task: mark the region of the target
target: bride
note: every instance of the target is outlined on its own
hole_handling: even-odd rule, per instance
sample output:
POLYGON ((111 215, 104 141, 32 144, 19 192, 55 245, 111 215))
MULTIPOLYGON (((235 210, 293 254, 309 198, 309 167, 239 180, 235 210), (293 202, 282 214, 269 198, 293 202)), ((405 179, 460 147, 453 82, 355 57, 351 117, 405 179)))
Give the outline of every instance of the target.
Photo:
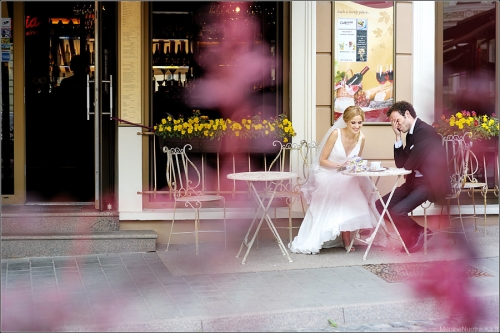
MULTIPOLYGON (((351 240, 351 232, 360 229, 375 228, 378 218, 368 204, 368 192, 373 190, 373 185, 367 177, 348 176, 338 172, 338 168, 357 156, 361 156, 366 138, 361 131, 365 117, 364 112, 359 106, 350 106, 328 131, 320 143, 317 156, 311 166, 309 179, 302 190, 309 207, 297 235, 289 246, 290 250, 295 253, 316 254, 323 248, 343 246, 347 250, 351 240), (362 188, 367 190, 365 194, 362 188)), ((350 251, 355 251, 354 245, 350 251)))

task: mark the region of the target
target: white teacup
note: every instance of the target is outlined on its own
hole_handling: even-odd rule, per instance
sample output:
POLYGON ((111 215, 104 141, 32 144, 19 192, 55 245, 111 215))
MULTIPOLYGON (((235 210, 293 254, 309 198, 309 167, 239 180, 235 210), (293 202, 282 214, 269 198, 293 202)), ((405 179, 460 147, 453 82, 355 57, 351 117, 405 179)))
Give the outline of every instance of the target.
POLYGON ((376 170, 381 169, 381 162, 379 161, 373 161, 370 163, 370 167, 372 170, 376 170))

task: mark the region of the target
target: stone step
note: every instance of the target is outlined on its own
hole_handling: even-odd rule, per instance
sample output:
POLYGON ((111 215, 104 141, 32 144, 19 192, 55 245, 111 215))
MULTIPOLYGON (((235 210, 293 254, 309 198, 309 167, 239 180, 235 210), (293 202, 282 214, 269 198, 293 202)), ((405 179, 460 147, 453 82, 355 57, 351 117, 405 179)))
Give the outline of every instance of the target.
POLYGON ((2 234, 14 234, 77 233, 82 233, 82 234, 100 231, 119 231, 119 217, 117 212, 81 212, 2 212, 2 234))
POLYGON ((153 230, 132 230, 110 231, 97 231, 89 233, 63 233, 11 234, 5 233, 2 229, 1 245, 2 255, 2 259, 12 258, 33 257, 86 255, 91 254, 119 253, 156 251, 156 240, 158 236, 153 230))

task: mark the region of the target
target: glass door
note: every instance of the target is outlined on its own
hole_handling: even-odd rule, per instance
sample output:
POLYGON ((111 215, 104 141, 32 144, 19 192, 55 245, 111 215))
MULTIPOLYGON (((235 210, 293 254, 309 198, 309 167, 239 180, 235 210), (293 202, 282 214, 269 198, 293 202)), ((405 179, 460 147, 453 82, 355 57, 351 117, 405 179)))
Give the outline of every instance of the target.
POLYGON ((114 101, 113 79, 116 72, 116 2, 25 2, 25 75, 26 177, 26 203, 94 205, 98 211, 114 205, 114 198, 115 124, 112 118, 114 101))

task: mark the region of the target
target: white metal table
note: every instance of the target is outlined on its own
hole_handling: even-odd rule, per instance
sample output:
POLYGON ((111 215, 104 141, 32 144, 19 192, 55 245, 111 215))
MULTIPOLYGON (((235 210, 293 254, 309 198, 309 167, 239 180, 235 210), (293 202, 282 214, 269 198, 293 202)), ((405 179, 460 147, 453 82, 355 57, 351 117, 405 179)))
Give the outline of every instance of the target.
POLYGON ((389 168, 381 171, 365 171, 357 172, 343 171, 342 173, 349 176, 368 177, 372 182, 374 186, 374 191, 371 192, 369 199, 370 207, 375 214, 377 214, 376 207, 373 207, 371 197, 371 196, 376 193, 384 208, 377 223, 375 230, 368 238, 364 240, 359 237, 359 230, 356 231, 355 237, 353 237, 347 251, 348 254, 356 238, 360 241, 369 244, 362 259, 365 260, 381 224, 384 219, 384 214, 388 217, 399 239, 408 255, 409 253, 407 248, 395 225, 387 208, 391 200, 400 178, 404 175, 410 174, 411 171, 401 168, 389 168), (381 177, 387 177, 390 176, 397 176, 396 180, 393 186, 386 203, 384 203, 377 186, 381 177))
POLYGON ((239 172, 226 175, 228 179, 235 180, 246 181, 250 191, 258 205, 258 208, 255 216, 251 223, 238 252, 236 256, 238 258, 242 250, 244 245, 248 247, 241 263, 245 264, 246 259, 255 240, 263 222, 265 220, 277 241, 282 254, 288 257, 289 262, 292 262, 288 252, 281 239, 268 213, 269 208, 271 205, 276 193, 277 189, 284 180, 292 179, 298 177, 298 173, 289 172, 267 171, 259 171, 255 172, 239 172), (260 193, 255 186, 254 182, 266 182, 266 193, 265 197, 260 193), (255 223, 260 216, 260 220, 250 241, 247 240, 255 223), (267 205, 265 202, 267 199, 267 205))

